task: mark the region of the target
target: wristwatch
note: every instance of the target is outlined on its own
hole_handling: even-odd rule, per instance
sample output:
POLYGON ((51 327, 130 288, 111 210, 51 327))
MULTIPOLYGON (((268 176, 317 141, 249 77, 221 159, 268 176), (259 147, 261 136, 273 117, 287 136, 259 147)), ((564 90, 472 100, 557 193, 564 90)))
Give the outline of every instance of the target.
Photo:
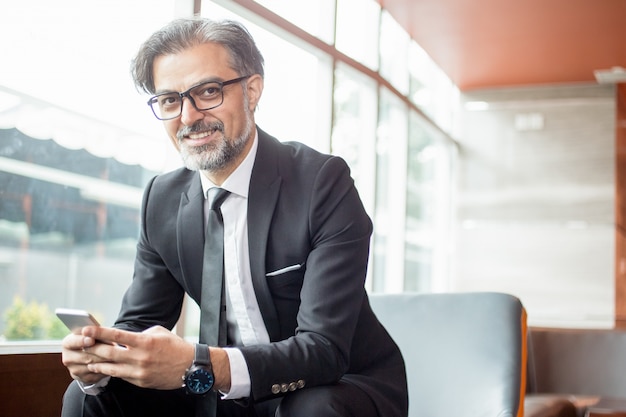
POLYGON ((183 386, 188 394, 203 395, 210 391, 214 384, 214 376, 211 365, 209 349, 208 345, 204 344, 195 344, 195 355, 194 360, 190 368, 186 370, 185 375, 182 377, 183 381, 183 386))

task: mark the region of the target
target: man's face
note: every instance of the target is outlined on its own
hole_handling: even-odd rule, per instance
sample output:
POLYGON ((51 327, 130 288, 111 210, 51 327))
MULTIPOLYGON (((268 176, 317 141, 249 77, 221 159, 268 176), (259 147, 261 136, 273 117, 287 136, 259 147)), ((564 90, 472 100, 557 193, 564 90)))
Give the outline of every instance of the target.
MULTIPOLYGON (((210 110, 198 111, 186 96, 183 100, 183 108, 180 117, 163 122, 168 135, 175 146, 179 151, 187 168, 194 170, 205 170, 223 180, 233 171, 246 156, 250 148, 254 134, 254 110, 262 93, 263 81, 259 75, 254 75, 240 83, 235 83, 223 87, 223 104, 210 110)), ((182 92, 200 83, 208 81, 227 81, 249 74, 238 74, 228 66, 229 57, 225 48, 220 45, 212 43, 206 43, 186 49, 179 53, 159 56, 154 61, 153 68, 156 94, 167 92, 182 92)))

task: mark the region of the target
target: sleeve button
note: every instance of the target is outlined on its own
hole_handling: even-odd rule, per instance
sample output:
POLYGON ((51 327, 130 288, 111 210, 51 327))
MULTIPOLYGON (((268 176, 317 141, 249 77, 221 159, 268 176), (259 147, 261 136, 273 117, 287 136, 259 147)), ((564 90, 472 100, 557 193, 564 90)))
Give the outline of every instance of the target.
POLYGON ((273 384, 271 388, 271 392, 274 394, 277 394, 281 392, 281 386, 278 384, 273 384))

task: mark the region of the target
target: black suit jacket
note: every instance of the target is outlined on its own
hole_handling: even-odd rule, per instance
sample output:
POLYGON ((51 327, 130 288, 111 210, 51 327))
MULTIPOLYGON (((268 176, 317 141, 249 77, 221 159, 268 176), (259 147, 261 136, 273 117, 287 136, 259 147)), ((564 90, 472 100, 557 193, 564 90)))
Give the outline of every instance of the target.
MULTIPOLYGON (((384 417, 407 415, 407 391, 404 363, 398 348, 372 312, 364 287, 372 225, 363 207, 346 164, 341 158, 319 153, 299 143, 281 143, 259 129, 259 144, 251 179, 248 204, 248 219, 251 273, 258 303, 272 344, 239 347, 248 363, 251 380, 251 396, 257 401, 284 394, 277 387, 303 388, 334 383, 341 379, 359 386, 370 395, 384 417), (293 265, 302 265, 296 270, 273 276, 265 274, 293 265)), ((199 174, 184 168, 155 177, 146 187, 142 209, 142 227, 137 249, 134 278, 124 297, 117 327, 141 331, 156 324, 172 329, 179 316, 185 291, 200 305, 204 234, 203 221, 203 197, 199 174)))

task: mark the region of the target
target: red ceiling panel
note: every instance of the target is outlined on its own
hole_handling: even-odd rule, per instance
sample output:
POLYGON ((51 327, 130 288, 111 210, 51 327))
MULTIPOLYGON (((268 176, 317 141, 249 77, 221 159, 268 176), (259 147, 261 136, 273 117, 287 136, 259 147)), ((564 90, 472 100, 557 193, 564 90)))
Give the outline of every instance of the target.
POLYGON ((459 88, 463 90, 498 87, 595 82, 593 71, 617 66, 626 67, 626 0, 378 0, 391 14, 430 55, 459 88))

